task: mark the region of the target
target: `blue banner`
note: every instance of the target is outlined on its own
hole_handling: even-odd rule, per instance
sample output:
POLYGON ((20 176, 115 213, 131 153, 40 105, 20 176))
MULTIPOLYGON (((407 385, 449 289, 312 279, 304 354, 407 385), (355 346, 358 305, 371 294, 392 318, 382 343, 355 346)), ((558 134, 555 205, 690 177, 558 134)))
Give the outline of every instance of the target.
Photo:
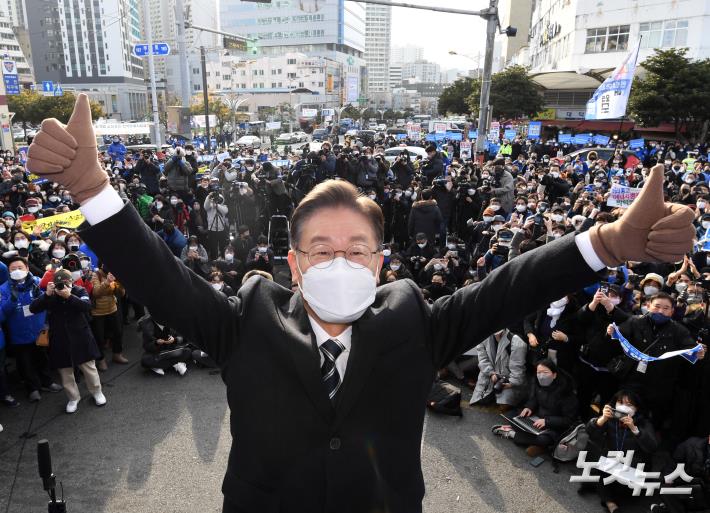
POLYGON ((446 133, 442 133, 440 134, 434 134, 435 140, 436 141, 438 142, 443 141, 448 138, 447 134, 446 133))
POLYGON ((568 144, 572 142, 572 135, 570 134, 559 134, 558 137, 558 142, 562 144, 566 143, 568 144))
POLYGON ((653 357, 642 352, 631 344, 620 332, 616 324, 612 324, 614 331, 612 338, 619 342, 626 356, 641 362, 647 362, 663 360, 680 355, 694 365, 698 359, 698 353, 703 349, 702 345, 698 344, 694 347, 690 349, 667 352, 658 357, 653 357))
POLYGON ((594 144, 596 144, 604 146, 608 144, 610 139, 608 136, 600 135, 594 135, 593 140, 594 144))
POLYGON ((396 139, 399 140, 403 140, 407 138, 407 134, 396 134, 396 139))
POLYGON ((478 135, 478 131, 476 130, 470 130, 468 134, 469 139, 477 139, 478 135))
POLYGON ((629 146, 627 146, 631 149, 635 149, 644 147, 645 143, 645 141, 642 137, 638 139, 633 139, 629 141, 629 146))
POLYGON ((281 160, 275 160, 269 161, 275 166, 280 167, 289 168, 291 163, 289 159, 285 159, 281 160))
POLYGON ((463 134, 458 132, 446 132, 445 137, 446 135, 446 138, 452 141, 462 141, 463 139, 463 134))
POLYGON ((515 129, 506 129, 504 132, 504 137, 512 141, 517 135, 517 133, 515 129))
POLYGON ((528 128, 528 136, 527 134, 528 139, 536 139, 540 138, 541 133, 542 121, 530 121, 528 128))
POLYGON ((581 145, 585 145, 591 142, 591 135, 587 134, 578 134, 574 136, 574 144, 581 145))
POLYGON ((434 142, 436 141, 436 137, 435 134, 427 134, 425 137, 425 141, 430 142, 434 142))

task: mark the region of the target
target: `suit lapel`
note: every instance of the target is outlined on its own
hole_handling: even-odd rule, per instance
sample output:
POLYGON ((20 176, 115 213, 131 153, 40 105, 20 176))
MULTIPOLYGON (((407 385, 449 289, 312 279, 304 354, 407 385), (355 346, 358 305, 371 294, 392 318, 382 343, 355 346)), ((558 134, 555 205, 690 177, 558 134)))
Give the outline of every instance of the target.
POLYGON ((315 407, 327 422, 331 422, 334 415, 334 410, 321 379, 320 360, 317 345, 300 293, 295 293, 290 301, 288 316, 296 325, 296 330, 285 327, 287 332, 290 336, 286 338, 286 346, 294 362, 297 373, 308 395, 315 407))
POLYGON ((351 343, 351 353, 348 360, 344 381, 336 397, 335 428, 337 428, 355 403, 364 385, 369 378, 372 369, 376 361, 380 348, 377 343, 377 334, 370 309, 362 318, 353 324, 351 343))

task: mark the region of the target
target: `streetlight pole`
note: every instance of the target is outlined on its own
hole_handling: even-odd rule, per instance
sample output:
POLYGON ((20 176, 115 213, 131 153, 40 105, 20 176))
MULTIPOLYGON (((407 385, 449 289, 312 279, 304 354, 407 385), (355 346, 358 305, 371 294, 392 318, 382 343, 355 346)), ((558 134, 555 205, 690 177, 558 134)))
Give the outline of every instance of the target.
POLYGON ((201 67, 202 75, 203 97, 205 117, 205 131, 206 135, 208 152, 211 152, 211 139, 210 135, 209 112, 209 97, 207 84, 206 65, 206 54, 205 47, 201 45, 200 49, 201 67))
POLYGON ((498 23, 497 8, 498 0, 490 0, 487 17, 485 54, 479 106, 478 136, 476 142, 476 153, 482 153, 485 149, 485 145, 488 135, 489 105, 494 45, 494 41, 498 23))
POLYGON ((145 28, 146 40, 148 47, 148 60, 150 81, 151 93, 151 100, 154 130, 153 142, 159 152, 162 145, 161 140, 157 95, 154 63, 153 46, 152 31, 149 6, 148 0, 143 0, 143 8, 145 19, 145 28))

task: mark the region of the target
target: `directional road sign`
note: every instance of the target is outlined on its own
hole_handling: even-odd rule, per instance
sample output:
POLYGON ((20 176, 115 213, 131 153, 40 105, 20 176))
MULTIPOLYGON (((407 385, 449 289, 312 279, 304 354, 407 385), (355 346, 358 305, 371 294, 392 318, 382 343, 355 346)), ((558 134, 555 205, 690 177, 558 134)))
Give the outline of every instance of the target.
POLYGON ((53 93, 55 97, 58 96, 63 96, 63 90, 60 84, 55 84, 54 93, 53 93))
MULTIPOLYGON (((169 44, 162 42, 157 43, 153 43, 152 48, 152 54, 158 56, 164 56, 170 54, 170 48, 169 44)), ((149 53, 149 44, 136 44, 133 48, 133 52, 135 56, 140 57, 146 57, 149 53)))

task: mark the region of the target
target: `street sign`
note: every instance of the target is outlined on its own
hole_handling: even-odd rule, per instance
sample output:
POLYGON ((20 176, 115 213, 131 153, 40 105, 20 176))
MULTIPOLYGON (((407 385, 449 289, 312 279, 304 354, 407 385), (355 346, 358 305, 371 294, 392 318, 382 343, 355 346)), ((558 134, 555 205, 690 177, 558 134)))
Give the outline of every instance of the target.
POLYGON ((151 53, 156 56, 164 56, 170 54, 170 48, 169 44, 162 42, 157 43, 153 43, 152 48, 152 52, 149 52, 149 44, 135 44, 133 48, 133 54, 138 57, 144 57, 151 53))
POLYGON ((55 84, 55 86, 53 94, 55 97, 59 96, 63 96, 63 90, 60 84, 55 84))
POLYGON ((42 84, 42 92, 45 93, 53 93, 54 89, 54 85, 52 81, 43 81, 42 84))
POLYGON ((11 60, 3 60, 3 77, 5 85, 6 93, 8 95, 15 95, 20 94, 20 86, 18 76, 17 69, 15 61, 11 60))

